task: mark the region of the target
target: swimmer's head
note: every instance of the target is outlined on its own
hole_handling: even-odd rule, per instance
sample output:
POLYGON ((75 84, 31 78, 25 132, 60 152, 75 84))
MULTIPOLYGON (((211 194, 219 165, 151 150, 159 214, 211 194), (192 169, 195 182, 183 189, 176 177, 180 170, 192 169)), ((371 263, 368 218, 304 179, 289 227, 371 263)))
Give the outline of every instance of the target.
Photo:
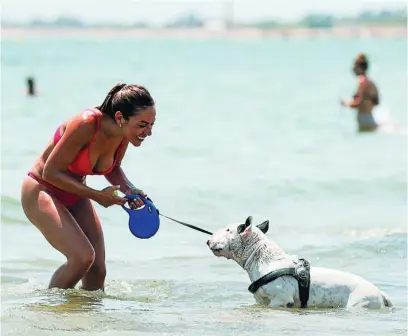
POLYGON ((365 54, 361 53, 356 57, 353 67, 353 71, 357 76, 360 75, 365 74, 368 69, 368 60, 365 54))
POLYGON ((107 115, 114 120, 121 132, 124 138, 135 146, 140 146, 144 139, 152 134, 152 127, 156 118, 155 102, 147 89, 142 86, 134 84, 129 84, 119 83, 112 88, 99 108, 102 113, 107 115))

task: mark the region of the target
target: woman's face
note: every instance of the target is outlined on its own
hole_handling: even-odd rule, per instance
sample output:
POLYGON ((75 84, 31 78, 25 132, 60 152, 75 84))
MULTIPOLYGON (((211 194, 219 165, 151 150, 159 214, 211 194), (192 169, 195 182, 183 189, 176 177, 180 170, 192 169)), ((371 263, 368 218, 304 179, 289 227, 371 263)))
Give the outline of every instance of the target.
POLYGON ((122 128, 124 138, 134 145, 134 146, 139 147, 147 136, 152 136, 152 128, 154 124, 156 116, 155 106, 152 106, 138 111, 137 115, 130 117, 128 121, 124 120, 122 128))
POLYGON ((361 65, 359 65, 356 63, 354 63, 353 68, 353 73, 357 76, 363 74, 364 72, 360 66, 361 65))

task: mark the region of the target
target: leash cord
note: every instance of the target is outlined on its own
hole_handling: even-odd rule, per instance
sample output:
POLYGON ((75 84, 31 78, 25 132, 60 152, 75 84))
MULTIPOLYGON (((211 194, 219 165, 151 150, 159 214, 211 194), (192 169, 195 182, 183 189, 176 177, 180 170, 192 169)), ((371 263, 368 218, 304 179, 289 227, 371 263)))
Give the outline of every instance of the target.
POLYGON ((210 232, 201 228, 195 226, 178 220, 172 218, 162 214, 159 215, 162 216, 168 219, 180 224, 188 227, 201 232, 205 233, 209 235, 210 235, 214 234, 210 232))

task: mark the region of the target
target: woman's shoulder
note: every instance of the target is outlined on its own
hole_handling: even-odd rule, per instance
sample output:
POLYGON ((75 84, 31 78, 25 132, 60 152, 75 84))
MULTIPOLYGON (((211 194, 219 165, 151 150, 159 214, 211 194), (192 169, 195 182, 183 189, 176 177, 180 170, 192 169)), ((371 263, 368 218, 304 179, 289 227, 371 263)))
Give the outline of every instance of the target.
POLYGON ((97 123, 102 115, 102 114, 98 109, 94 108, 89 108, 91 109, 86 109, 77 114, 77 118, 83 122, 85 124, 93 124, 97 123))
POLYGON ((97 109, 91 108, 89 109, 85 109, 74 115, 70 118, 64 123, 63 128, 70 131, 70 133, 82 134, 86 135, 86 134, 90 135, 94 133, 95 129, 97 129, 99 125, 99 120, 102 113, 97 109))
POLYGON ((102 114, 99 110, 91 108, 90 109, 86 109, 79 112, 67 120, 67 124, 71 124, 73 123, 79 126, 80 125, 84 125, 97 124, 102 114))
POLYGON ((357 75, 357 79, 358 83, 362 84, 363 83, 367 83, 369 82, 369 78, 363 75, 359 75, 358 77, 357 75))
POLYGON ((375 82, 372 78, 367 78, 366 81, 366 86, 368 90, 378 90, 378 88, 375 82))

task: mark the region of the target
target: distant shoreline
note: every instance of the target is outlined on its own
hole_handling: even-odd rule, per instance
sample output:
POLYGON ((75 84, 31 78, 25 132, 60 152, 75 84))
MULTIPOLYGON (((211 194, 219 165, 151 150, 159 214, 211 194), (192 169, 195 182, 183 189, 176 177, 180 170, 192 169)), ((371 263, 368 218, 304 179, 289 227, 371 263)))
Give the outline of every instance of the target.
POLYGON ((12 39, 39 38, 43 37, 52 38, 93 38, 97 39, 102 38, 127 38, 186 39, 254 39, 277 38, 357 38, 361 37, 384 38, 395 38, 406 37, 407 27, 403 26, 339 26, 325 29, 321 28, 278 28, 270 29, 248 28, 220 29, 172 28, 173 29, 163 28, 97 28, 91 27, 87 28, 33 27, 2 27, 1 32, 2 39, 12 39))

